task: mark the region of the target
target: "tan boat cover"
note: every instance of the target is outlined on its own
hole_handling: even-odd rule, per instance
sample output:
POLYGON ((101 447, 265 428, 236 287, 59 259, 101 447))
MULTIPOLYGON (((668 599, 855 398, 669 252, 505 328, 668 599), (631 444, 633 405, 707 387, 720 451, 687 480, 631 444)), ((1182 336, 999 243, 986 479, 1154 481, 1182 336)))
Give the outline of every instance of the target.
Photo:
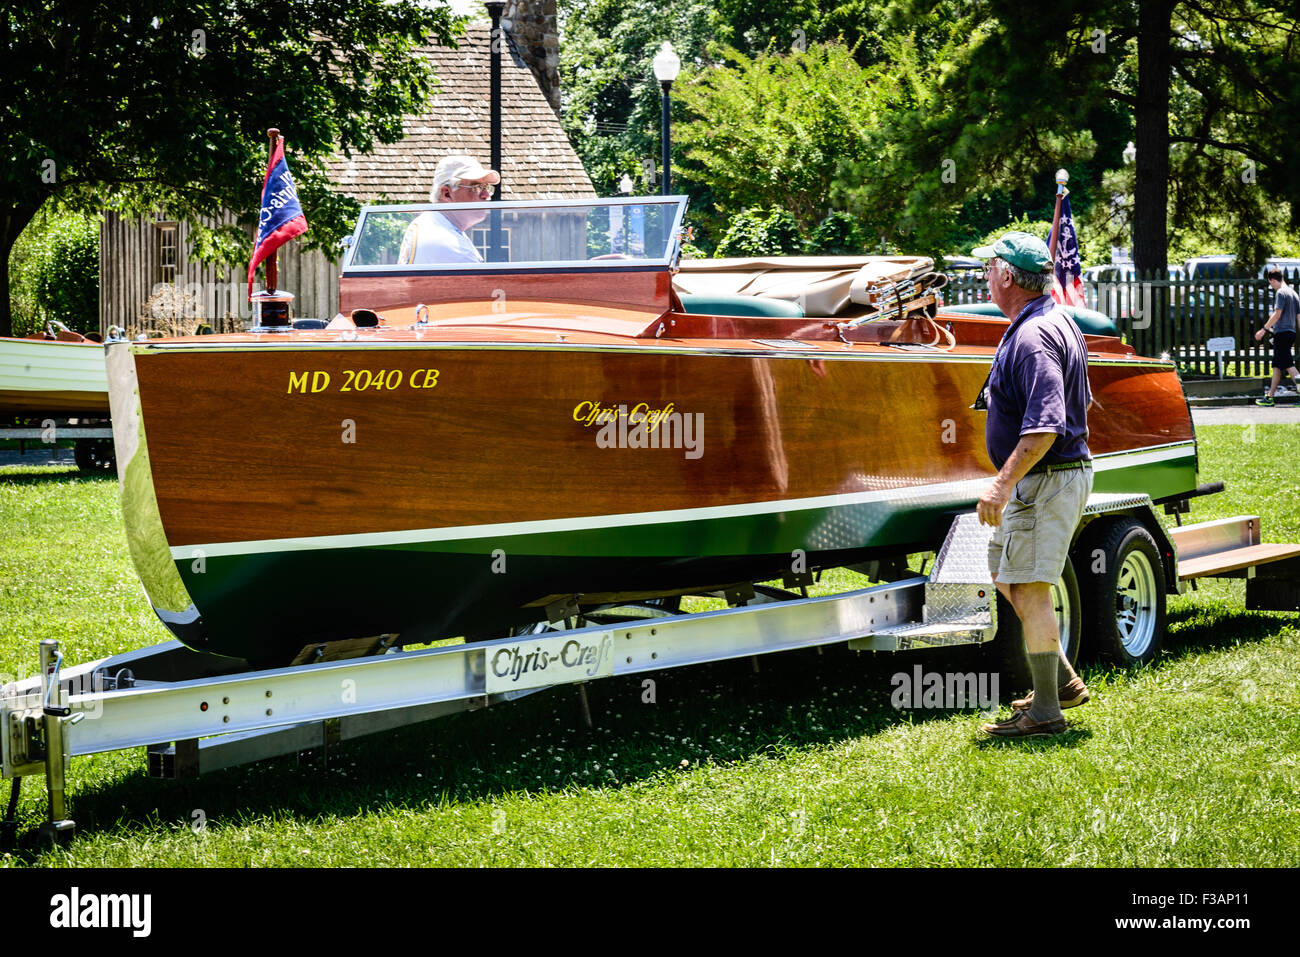
POLYGON ((801 257, 682 259, 673 286, 678 292, 693 295, 753 295, 799 303, 806 316, 835 316, 853 304, 868 304, 868 290, 881 285, 916 278, 933 271, 934 260, 924 257, 849 256, 801 257))

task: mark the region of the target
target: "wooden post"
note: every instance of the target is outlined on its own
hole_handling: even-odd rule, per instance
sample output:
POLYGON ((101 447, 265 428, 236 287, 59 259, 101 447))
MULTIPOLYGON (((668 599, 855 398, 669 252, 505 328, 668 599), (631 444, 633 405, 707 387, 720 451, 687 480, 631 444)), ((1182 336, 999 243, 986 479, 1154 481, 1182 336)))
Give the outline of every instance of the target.
MULTIPOLYGON (((272 252, 266 262, 266 287, 268 291, 274 291, 278 285, 278 250, 272 252)), ((267 132, 269 142, 268 163, 280 137, 280 130, 276 128, 269 128, 267 132)))
POLYGON ((1062 201, 1066 191, 1065 185, 1068 181, 1068 172, 1063 169, 1059 169, 1056 174, 1057 187, 1053 220, 1049 243, 1049 252, 1054 264, 1059 235, 1059 229, 1062 201))

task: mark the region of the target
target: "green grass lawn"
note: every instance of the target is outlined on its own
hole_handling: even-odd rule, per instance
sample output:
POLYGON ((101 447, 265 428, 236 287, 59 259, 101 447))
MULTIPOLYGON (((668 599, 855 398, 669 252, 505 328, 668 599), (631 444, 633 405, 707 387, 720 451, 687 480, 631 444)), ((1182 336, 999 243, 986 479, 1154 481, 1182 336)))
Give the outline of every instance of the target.
MULTIPOLYGON (((861 656, 840 648, 763 657, 757 675, 748 660, 654 674, 656 702, 643 704, 643 677, 608 679, 588 686, 595 729, 584 729, 575 688, 558 688, 504 707, 448 718, 300 757, 283 758, 186 782, 148 780, 142 751, 74 758, 68 789, 80 835, 68 850, 39 850, 32 833, 44 814, 44 781, 28 780, 20 804, 20 846, 4 863, 84 866, 255 865, 920 865, 1293 866, 1300 862, 1300 641, 1296 615, 1245 612, 1243 582, 1222 580, 1171 600, 1167 651, 1153 666, 1131 673, 1087 669, 1094 701, 1070 714, 1076 728, 1058 740, 1022 742, 982 741, 976 712, 897 712, 890 706, 891 674, 920 662, 928 670, 974 670, 971 651, 861 656)), ((127 554, 113 479, 79 477, 72 469, 19 466, 0 470, 0 669, 15 676, 34 672, 38 639, 60 638, 68 661, 77 662, 167 640, 144 600, 127 554)), ((1202 428, 1202 481, 1225 480, 1228 492, 1196 502, 1193 521, 1248 512, 1261 514, 1269 541, 1300 541, 1300 429, 1286 426, 1202 428)))

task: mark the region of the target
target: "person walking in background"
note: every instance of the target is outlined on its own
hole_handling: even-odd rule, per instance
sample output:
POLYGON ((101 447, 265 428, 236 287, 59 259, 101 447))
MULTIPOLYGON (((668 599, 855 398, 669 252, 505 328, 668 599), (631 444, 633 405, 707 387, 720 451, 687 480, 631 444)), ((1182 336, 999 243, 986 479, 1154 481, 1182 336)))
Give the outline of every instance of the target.
POLYGON ((1256 400, 1257 405, 1270 407, 1275 405, 1275 396, 1284 371, 1291 376, 1293 384, 1300 392, 1300 375, 1297 371, 1293 354, 1293 348, 1296 340, 1297 316, 1300 311, 1300 296, 1286 282, 1280 269, 1272 268, 1266 274, 1269 285, 1275 292, 1275 308, 1264 326, 1254 334, 1257 341, 1262 341, 1266 332, 1273 332, 1273 367, 1271 383, 1264 398, 1256 400))

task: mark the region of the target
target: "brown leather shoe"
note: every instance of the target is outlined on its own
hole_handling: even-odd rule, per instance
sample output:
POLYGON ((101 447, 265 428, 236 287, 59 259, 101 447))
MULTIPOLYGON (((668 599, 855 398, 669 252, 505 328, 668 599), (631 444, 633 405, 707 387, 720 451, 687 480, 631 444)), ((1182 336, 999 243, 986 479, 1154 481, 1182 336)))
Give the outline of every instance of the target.
MULTIPOLYGON (((1065 710, 1085 704, 1090 700, 1090 694, 1082 679, 1076 676, 1073 680, 1058 688, 1058 696, 1061 709, 1065 710)), ((1010 707, 1017 711, 1026 711, 1032 706, 1033 700, 1032 690, 1025 698, 1013 700, 1010 707)))
POLYGON ((1009 719, 993 724, 984 724, 981 729, 990 736, 1007 737, 1022 737, 1049 736, 1065 732, 1068 727, 1064 717, 1042 722, 1034 721, 1026 711, 1020 711, 1009 719))

